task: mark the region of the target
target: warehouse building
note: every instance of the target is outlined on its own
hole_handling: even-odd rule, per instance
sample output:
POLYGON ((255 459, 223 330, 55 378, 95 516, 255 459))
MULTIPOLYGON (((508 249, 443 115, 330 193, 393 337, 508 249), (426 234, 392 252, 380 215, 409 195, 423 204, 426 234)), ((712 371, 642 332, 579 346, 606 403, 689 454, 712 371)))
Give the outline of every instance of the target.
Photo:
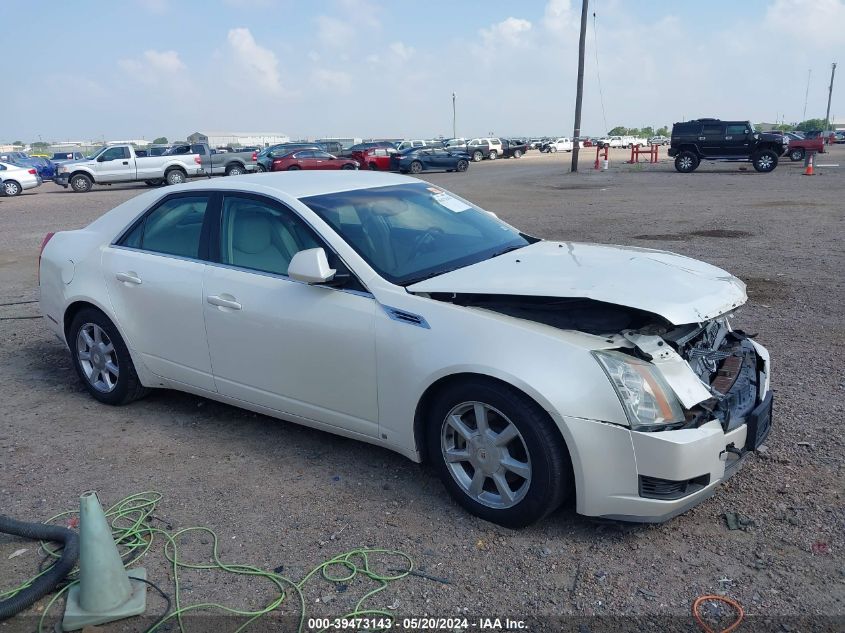
POLYGON ((188 143, 206 143, 212 147, 241 146, 259 146, 264 147, 275 144, 289 142, 289 135, 278 133, 246 133, 224 132, 214 132, 206 134, 195 132, 187 137, 188 143))

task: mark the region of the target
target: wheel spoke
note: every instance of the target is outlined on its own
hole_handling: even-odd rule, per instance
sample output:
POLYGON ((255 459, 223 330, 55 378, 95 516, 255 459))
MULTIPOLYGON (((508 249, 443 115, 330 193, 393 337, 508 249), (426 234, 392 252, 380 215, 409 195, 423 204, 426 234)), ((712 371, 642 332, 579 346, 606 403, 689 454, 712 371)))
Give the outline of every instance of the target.
POLYGON ((447 462, 452 463, 469 461, 470 455, 467 450, 452 449, 448 449, 445 454, 445 458, 447 462))
POLYGON ((94 342, 98 344, 102 342, 102 332, 100 328, 96 326, 93 327, 94 338, 94 342))
POLYGON ((519 476, 524 479, 529 479, 531 472, 530 465, 526 462, 519 461, 510 456, 508 456, 501 461, 501 465, 507 470, 519 476))
POLYGON ((515 499, 515 493, 512 491, 505 478, 501 473, 495 473, 492 478, 500 495, 510 503, 515 499))
POLYGON ((476 433, 465 424, 459 415, 452 415, 449 419, 449 425, 459 434, 465 439, 468 440, 476 433))
POLYGON ((497 446, 505 446, 520 435, 515 425, 509 424, 506 428, 495 437, 494 441, 497 446))
POLYGON ((486 432, 489 428, 486 407, 480 403, 475 403, 473 407, 476 424, 478 431, 482 433, 486 432))
POLYGON ((84 361, 89 361, 90 359, 90 352, 86 350, 80 350, 78 353, 79 360, 84 361))
POLYGON ((113 352, 114 348, 113 344, 109 341, 107 345, 102 349, 103 353, 108 354, 113 352))
POLYGON ((111 361, 107 361, 105 365, 105 369, 106 369, 108 373, 115 377, 118 377, 119 370, 117 365, 111 361))
POLYGON ((88 331, 84 329, 82 331, 81 329, 81 334, 84 340, 87 347, 89 348, 93 346, 94 345, 94 341, 88 331))
POLYGON ((476 469, 472 478, 471 483, 469 487, 469 493, 474 497, 478 497, 482 493, 483 489, 484 482, 487 477, 478 469, 476 469))

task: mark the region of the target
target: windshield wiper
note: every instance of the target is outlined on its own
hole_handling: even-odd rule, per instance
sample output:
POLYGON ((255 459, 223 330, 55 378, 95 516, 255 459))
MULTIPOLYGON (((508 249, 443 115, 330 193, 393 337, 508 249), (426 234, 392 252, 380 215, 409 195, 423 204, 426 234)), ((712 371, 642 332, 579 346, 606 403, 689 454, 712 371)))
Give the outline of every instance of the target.
POLYGON ((494 258, 505 254, 522 248, 527 245, 512 245, 494 253, 489 258, 494 258))

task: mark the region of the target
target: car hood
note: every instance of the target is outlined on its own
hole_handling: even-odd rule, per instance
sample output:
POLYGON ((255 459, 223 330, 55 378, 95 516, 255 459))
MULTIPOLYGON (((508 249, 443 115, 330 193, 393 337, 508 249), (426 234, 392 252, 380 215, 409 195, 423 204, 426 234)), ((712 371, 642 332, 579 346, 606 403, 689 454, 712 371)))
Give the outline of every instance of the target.
POLYGON ((408 291, 420 293, 445 293, 583 298, 629 307, 657 314, 673 324, 700 323, 732 310, 745 303, 747 299, 745 283, 727 272, 709 264, 674 253, 643 248, 564 242, 541 241, 511 252, 408 286, 408 291))

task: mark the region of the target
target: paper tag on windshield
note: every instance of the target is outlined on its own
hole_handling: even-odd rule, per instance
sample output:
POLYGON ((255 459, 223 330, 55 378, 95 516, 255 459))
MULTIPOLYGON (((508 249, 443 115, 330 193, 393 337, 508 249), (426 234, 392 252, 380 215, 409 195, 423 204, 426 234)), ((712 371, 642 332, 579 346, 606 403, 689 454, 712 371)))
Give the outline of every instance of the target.
POLYGON ((472 209, 469 205, 445 193, 437 193, 432 196, 439 204, 454 212, 460 212, 472 209))

